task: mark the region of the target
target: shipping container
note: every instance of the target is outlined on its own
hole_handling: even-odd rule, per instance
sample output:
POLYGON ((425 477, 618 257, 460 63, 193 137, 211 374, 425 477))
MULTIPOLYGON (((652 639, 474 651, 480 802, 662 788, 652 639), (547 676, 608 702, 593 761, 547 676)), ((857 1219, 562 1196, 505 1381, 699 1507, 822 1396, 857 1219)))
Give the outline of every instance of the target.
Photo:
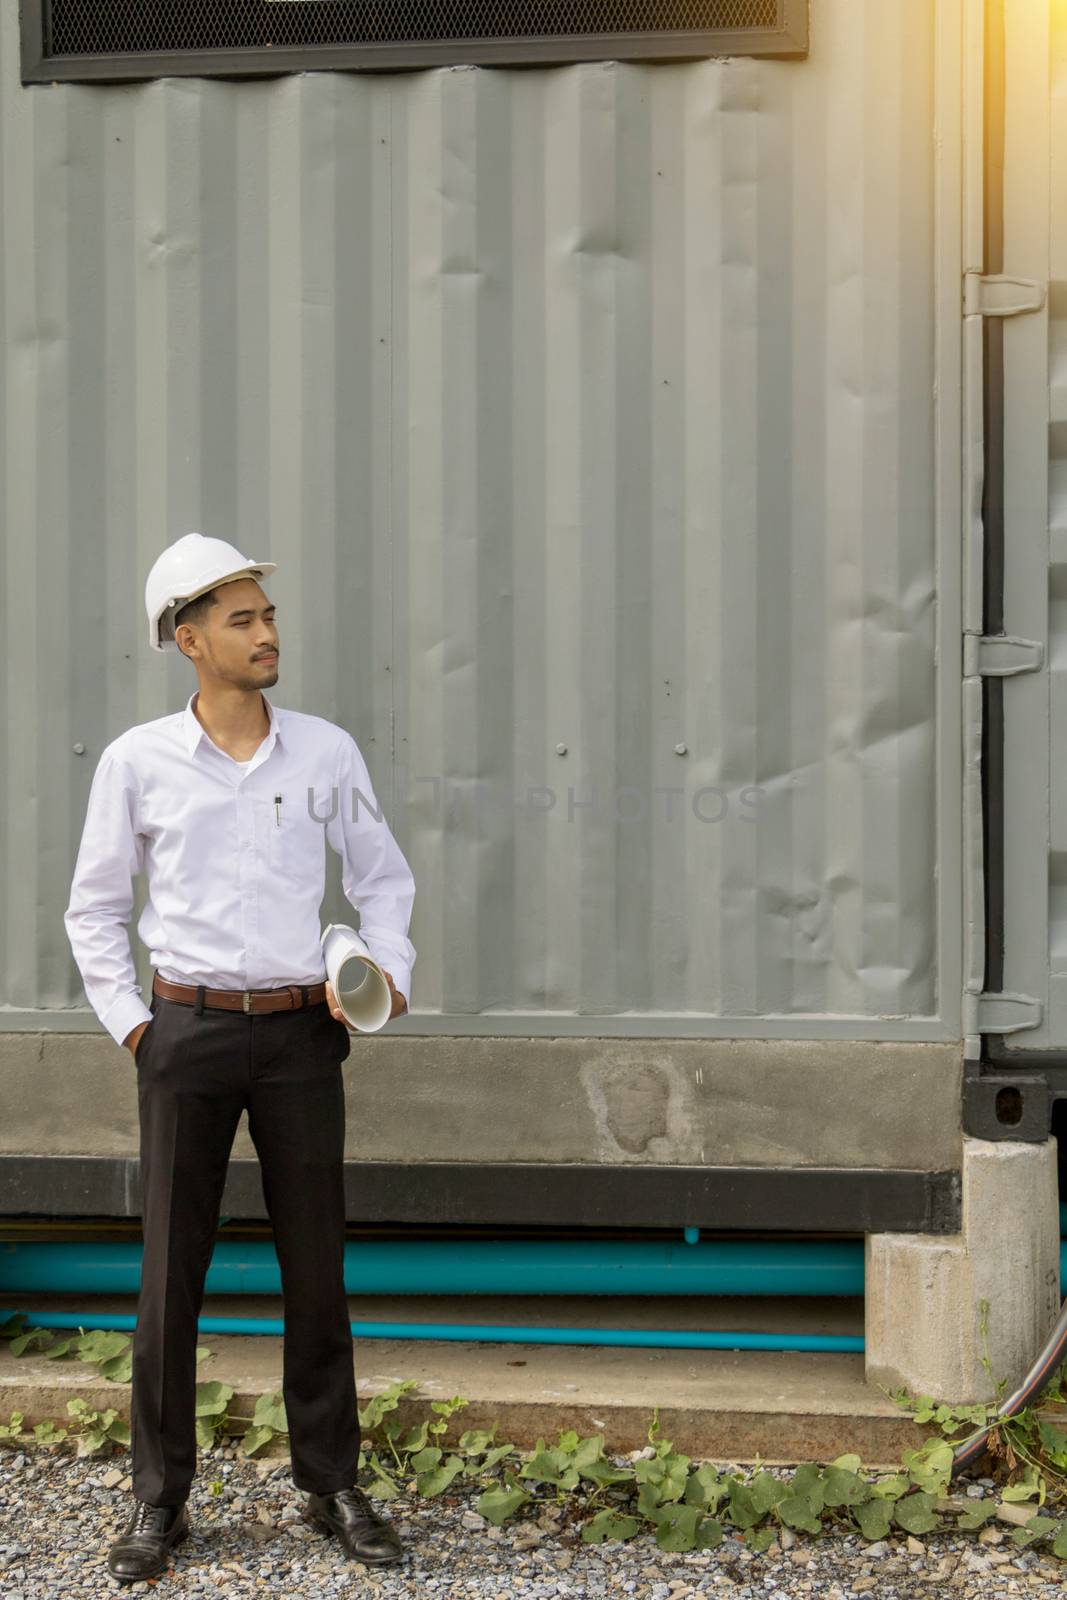
MULTIPOLYGON (((272 699, 341 723, 357 739, 416 883, 412 1012, 354 1045, 347 1068, 349 1214, 371 1224, 957 1233, 965 1138, 1047 1143, 1067 1080, 1067 28, 1061 0, 732 0, 574 13, 451 7, 434 35, 416 5, 384 7, 359 34, 346 6, 22 4, 0 8, 0 517, 5 583, 0 1213, 136 1216, 137 1107, 129 1064, 89 1011, 61 921, 96 758, 123 729, 182 707, 195 686, 189 665, 146 648, 143 581, 163 545, 195 528, 272 559, 284 668, 272 699)), ((241 1128, 223 1209, 263 1216, 252 1147, 241 1128)), ((130 925, 140 982, 152 975, 135 930, 147 893, 139 880, 130 925)), ((321 917, 354 920, 334 878, 321 917)))

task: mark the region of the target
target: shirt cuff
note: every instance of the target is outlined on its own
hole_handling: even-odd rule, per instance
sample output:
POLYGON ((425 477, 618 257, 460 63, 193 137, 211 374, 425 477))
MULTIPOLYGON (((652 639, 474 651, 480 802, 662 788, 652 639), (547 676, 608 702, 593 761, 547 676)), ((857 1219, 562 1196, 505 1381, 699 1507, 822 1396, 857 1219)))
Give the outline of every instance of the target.
POLYGON ((103 1012, 99 1014, 99 1021, 121 1047, 132 1030, 141 1023, 150 1021, 153 1014, 145 1004, 139 990, 135 990, 123 995, 103 1012))

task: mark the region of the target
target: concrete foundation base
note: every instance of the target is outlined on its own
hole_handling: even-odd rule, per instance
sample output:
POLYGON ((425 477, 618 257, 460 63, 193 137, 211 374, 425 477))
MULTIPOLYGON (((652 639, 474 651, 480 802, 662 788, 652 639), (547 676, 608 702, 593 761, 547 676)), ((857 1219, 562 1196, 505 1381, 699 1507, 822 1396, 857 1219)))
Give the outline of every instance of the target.
POLYGON ((1018 1385, 1044 1344, 1059 1314, 1059 1203, 1055 1138, 1041 1144, 964 1138, 962 1165, 962 1228, 960 1234, 935 1236, 894 1232, 867 1236, 865 1270, 865 1369, 867 1381, 948 1402, 967 1403, 997 1399, 996 1379, 1006 1379, 1005 1396, 1018 1385))
MULTIPOLYGON (((871 1468, 896 1471, 904 1448, 919 1448, 930 1431, 864 1381, 862 1353, 696 1349, 353 1337, 353 1353, 359 1405, 398 1379, 415 1381, 395 1415, 404 1429, 435 1419, 431 1403, 457 1394, 469 1403, 452 1418, 445 1438, 451 1443, 465 1429, 499 1427, 497 1438, 529 1449, 540 1436, 555 1444, 559 1428, 603 1434, 609 1452, 645 1448, 654 1407, 659 1408, 661 1436, 697 1460, 774 1464, 830 1460, 853 1451, 871 1468)), ((459 1296, 348 1296, 352 1321, 466 1322, 602 1328, 746 1329, 785 1333, 861 1334, 863 1297, 459 1296)), ((0 1422, 19 1409, 27 1428, 47 1419, 68 1426, 67 1400, 80 1396, 91 1409, 115 1408, 128 1420, 131 1384, 104 1380, 91 1363, 30 1352, 15 1359, 0 1340, 0 1422)), ((197 1372, 198 1381, 223 1381, 235 1390, 231 1411, 250 1417, 259 1396, 275 1392, 283 1378, 282 1337, 204 1334, 197 1341, 213 1355, 197 1372)), ((136 1313, 137 1297, 1 1293, 0 1306, 34 1311, 75 1310, 86 1329, 98 1326, 101 1312, 136 1313)), ((280 1296, 206 1296, 204 1316, 281 1317, 280 1296)))

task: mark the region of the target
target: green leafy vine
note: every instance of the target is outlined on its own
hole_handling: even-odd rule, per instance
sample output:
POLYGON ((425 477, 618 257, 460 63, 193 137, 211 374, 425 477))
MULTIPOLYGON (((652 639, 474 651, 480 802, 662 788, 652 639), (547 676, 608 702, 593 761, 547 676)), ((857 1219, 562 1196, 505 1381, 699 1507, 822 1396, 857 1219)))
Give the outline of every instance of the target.
MULTIPOLYGON (((430 1498, 464 1486, 476 1489, 475 1508, 494 1526, 551 1504, 573 1515, 583 1541, 628 1540, 651 1530, 660 1549, 676 1551, 715 1547, 731 1536, 759 1554, 790 1534, 820 1535, 834 1529, 856 1532, 870 1542, 897 1532, 919 1536, 944 1529, 976 1533, 994 1518, 1011 1525, 1010 1540, 1017 1546, 1047 1545, 1054 1557, 1067 1560, 1067 1519, 1047 1514, 1052 1505, 1067 1504, 1067 1434, 1052 1418, 1066 1403, 1063 1367, 1045 1389, 1040 1403, 992 1425, 998 1402, 954 1407, 896 1389, 883 1391, 931 1433, 919 1448, 903 1450, 899 1472, 865 1475, 859 1455, 845 1453, 828 1464, 802 1463, 788 1476, 763 1469, 722 1471, 711 1462, 695 1462, 660 1435, 658 1407, 653 1410, 645 1447, 618 1464, 604 1453, 604 1434, 581 1437, 574 1429, 561 1429, 555 1444, 540 1437, 529 1451, 496 1438, 497 1427, 464 1430, 448 1443, 452 1418, 470 1402, 459 1396, 429 1402, 429 1415, 412 1425, 397 1413, 414 1380, 398 1380, 358 1409, 364 1443, 358 1466, 369 1493, 387 1502, 406 1490, 430 1498), (1002 1481, 998 1500, 958 1497, 950 1492, 954 1450, 962 1440, 988 1427, 988 1454, 1002 1481)), ((239 1435, 240 1454, 254 1458, 288 1437, 282 1393, 259 1395, 251 1417, 231 1409, 235 1391, 222 1382, 196 1384, 196 1434, 199 1447, 209 1450, 228 1435, 239 1435)), ((14 1357, 29 1353, 90 1362, 107 1381, 130 1382, 132 1342, 123 1334, 81 1329, 56 1339, 46 1328, 26 1328, 21 1313, 0 1327, 0 1336, 14 1357)), ((129 1447, 129 1427, 113 1407, 98 1412, 76 1397, 67 1402, 68 1427, 51 1420, 35 1424, 31 1438, 40 1446, 58 1446, 69 1437, 80 1457, 129 1447)), ((0 1439, 17 1445, 30 1436, 21 1413, 13 1411, 0 1439)), ((982 1304, 984 1342, 989 1306, 982 1304)), ((1005 1383, 993 1382, 999 1398, 1005 1383)))

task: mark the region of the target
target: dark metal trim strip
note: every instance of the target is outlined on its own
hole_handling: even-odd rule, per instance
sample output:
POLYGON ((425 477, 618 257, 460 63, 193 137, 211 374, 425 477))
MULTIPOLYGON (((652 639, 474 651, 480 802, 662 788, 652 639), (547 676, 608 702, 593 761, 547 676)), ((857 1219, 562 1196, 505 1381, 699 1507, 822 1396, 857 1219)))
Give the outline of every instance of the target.
POLYGON ((21 79, 22 83, 49 81, 42 69, 45 57, 44 42, 44 10, 47 0, 19 0, 20 44, 21 79))
MULTIPOLYGON (((960 1230, 960 1172, 859 1168, 713 1167, 547 1163, 345 1162, 346 1215, 350 1222, 383 1225, 676 1229, 857 1233, 899 1231, 950 1233, 960 1230)), ((141 1215, 139 1164, 136 1157, 0 1155, 0 1217, 128 1217, 141 1215)), ((233 1160, 230 1166, 220 1212, 229 1217, 265 1219, 259 1163, 254 1160, 233 1160)))

